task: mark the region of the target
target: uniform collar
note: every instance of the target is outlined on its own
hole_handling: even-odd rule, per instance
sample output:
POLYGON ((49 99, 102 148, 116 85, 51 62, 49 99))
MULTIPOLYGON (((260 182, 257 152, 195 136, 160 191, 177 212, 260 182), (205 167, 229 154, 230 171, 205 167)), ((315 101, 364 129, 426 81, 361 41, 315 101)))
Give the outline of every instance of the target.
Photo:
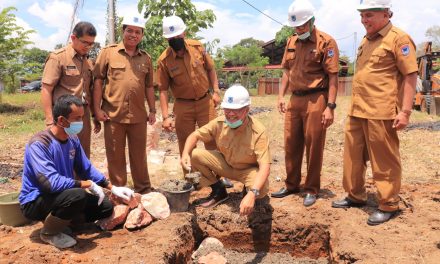
POLYGON ((315 25, 314 28, 311 33, 309 40, 314 43, 316 43, 318 31, 317 30, 315 25))
POLYGON ((380 30, 376 33, 371 36, 364 36, 369 40, 374 40, 380 36, 383 37, 391 30, 392 26, 392 24, 390 20, 386 26, 385 26, 380 30))
MULTIPOLYGON (((127 54, 125 46, 122 40, 117 46, 117 50, 119 50, 117 51, 124 50, 127 54)), ((137 48, 136 51, 136 55, 141 55, 141 52, 139 48, 137 48)))
POLYGON ((69 57, 73 59, 76 56, 81 59, 83 59, 87 56, 82 56, 78 53, 76 52, 71 43, 69 43, 66 47, 66 51, 69 56, 69 57))

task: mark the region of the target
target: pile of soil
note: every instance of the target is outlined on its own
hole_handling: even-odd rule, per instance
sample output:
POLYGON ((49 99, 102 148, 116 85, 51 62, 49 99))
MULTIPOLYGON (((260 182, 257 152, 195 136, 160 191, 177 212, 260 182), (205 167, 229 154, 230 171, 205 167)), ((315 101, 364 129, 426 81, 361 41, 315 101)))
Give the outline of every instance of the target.
POLYGON ((165 181, 160 185, 160 189, 166 191, 170 192, 174 192, 183 191, 191 189, 192 185, 192 184, 188 182, 175 179, 170 179, 165 181))

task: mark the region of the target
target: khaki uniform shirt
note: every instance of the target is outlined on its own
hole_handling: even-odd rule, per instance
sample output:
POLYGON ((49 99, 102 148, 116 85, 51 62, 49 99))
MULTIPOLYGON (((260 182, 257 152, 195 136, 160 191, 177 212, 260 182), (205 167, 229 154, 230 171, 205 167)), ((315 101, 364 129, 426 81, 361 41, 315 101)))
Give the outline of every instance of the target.
POLYGON ((290 37, 287 42, 281 65, 284 69, 288 70, 289 85, 288 87, 290 91, 303 90, 318 88, 326 88, 329 84, 328 74, 338 73, 339 69, 339 51, 336 41, 329 35, 315 28, 311 34, 310 38, 304 41, 299 40, 297 35, 290 37))
POLYGON ((249 121, 245 129, 237 133, 237 129, 231 129, 225 122, 225 115, 212 120, 204 126, 196 130, 197 136, 204 142, 215 140, 219 152, 223 154, 227 163, 232 167, 236 169, 244 169, 257 166, 258 168, 258 162, 263 163, 271 163, 271 159, 269 149, 269 142, 265 128, 259 121, 249 116, 249 121))
POLYGON ((173 49, 169 47, 162 53, 158 60, 157 77, 159 90, 168 90, 170 87, 172 93, 175 98, 188 99, 197 99, 206 95, 211 84, 207 72, 214 69, 214 63, 210 56, 206 52, 203 46, 199 41, 187 39, 185 42, 185 52, 183 57, 179 57, 173 49))
POLYGON ((73 48, 71 44, 69 45, 50 53, 46 61, 43 74, 42 83, 49 85, 54 87, 52 93, 53 98, 52 99, 53 104, 61 96, 67 94, 73 95, 83 100, 84 103, 89 103, 91 99, 92 72, 92 65, 88 59, 84 56, 79 55, 73 48))
POLYGON ((140 50, 132 57, 126 53, 124 45, 122 41, 121 43, 108 46, 102 49, 98 57, 93 70, 94 77, 105 81, 105 85, 103 89, 103 97, 102 108, 108 115, 112 121, 123 123, 137 123, 146 122, 148 118, 145 106, 145 101, 147 93, 147 89, 153 89, 153 71, 151 58, 147 52, 140 50))
POLYGON ((363 118, 385 120, 390 120, 395 118, 399 104, 399 98, 398 94, 402 84, 402 77, 418 70, 416 59, 415 45, 409 35, 394 26, 390 23, 377 33, 377 35, 369 39, 365 36, 358 49, 356 65, 356 72, 353 79, 351 108, 348 115, 363 118))

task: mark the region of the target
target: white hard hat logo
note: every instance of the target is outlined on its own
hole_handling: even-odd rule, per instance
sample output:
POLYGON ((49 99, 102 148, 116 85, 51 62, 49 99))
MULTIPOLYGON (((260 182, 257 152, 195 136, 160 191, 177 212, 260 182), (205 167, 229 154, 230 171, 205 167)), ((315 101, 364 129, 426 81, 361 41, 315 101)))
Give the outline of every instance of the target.
POLYGON ((294 21, 296 21, 296 16, 294 14, 292 17, 291 15, 291 20, 294 21))
POLYGON ((138 23, 139 22, 139 18, 138 17, 134 17, 133 20, 133 22, 138 23))
POLYGON ((174 26, 170 26, 169 28, 170 32, 174 32, 175 28, 174 30, 174 26))
POLYGON ((228 103, 233 103, 233 97, 228 97, 228 103))

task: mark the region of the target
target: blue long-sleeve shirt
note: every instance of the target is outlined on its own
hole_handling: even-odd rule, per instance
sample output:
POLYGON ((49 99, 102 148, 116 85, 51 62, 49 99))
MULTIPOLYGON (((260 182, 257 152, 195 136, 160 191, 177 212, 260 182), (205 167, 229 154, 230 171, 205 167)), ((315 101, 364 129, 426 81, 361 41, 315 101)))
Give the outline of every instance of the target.
POLYGON ((22 179, 22 188, 19 197, 19 201, 22 205, 35 200, 42 194, 47 193, 58 193, 71 188, 80 187, 80 181, 74 180, 74 170, 77 176, 83 180, 91 180, 101 186, 107 182, 104 176, 94 167, 86 156, 81 146, 77 136, 71 136, 65 141, 61 141, 55 138, 50 129, 39 133, 33 136, 26 146, 24 158, 24 165, 22 179))

